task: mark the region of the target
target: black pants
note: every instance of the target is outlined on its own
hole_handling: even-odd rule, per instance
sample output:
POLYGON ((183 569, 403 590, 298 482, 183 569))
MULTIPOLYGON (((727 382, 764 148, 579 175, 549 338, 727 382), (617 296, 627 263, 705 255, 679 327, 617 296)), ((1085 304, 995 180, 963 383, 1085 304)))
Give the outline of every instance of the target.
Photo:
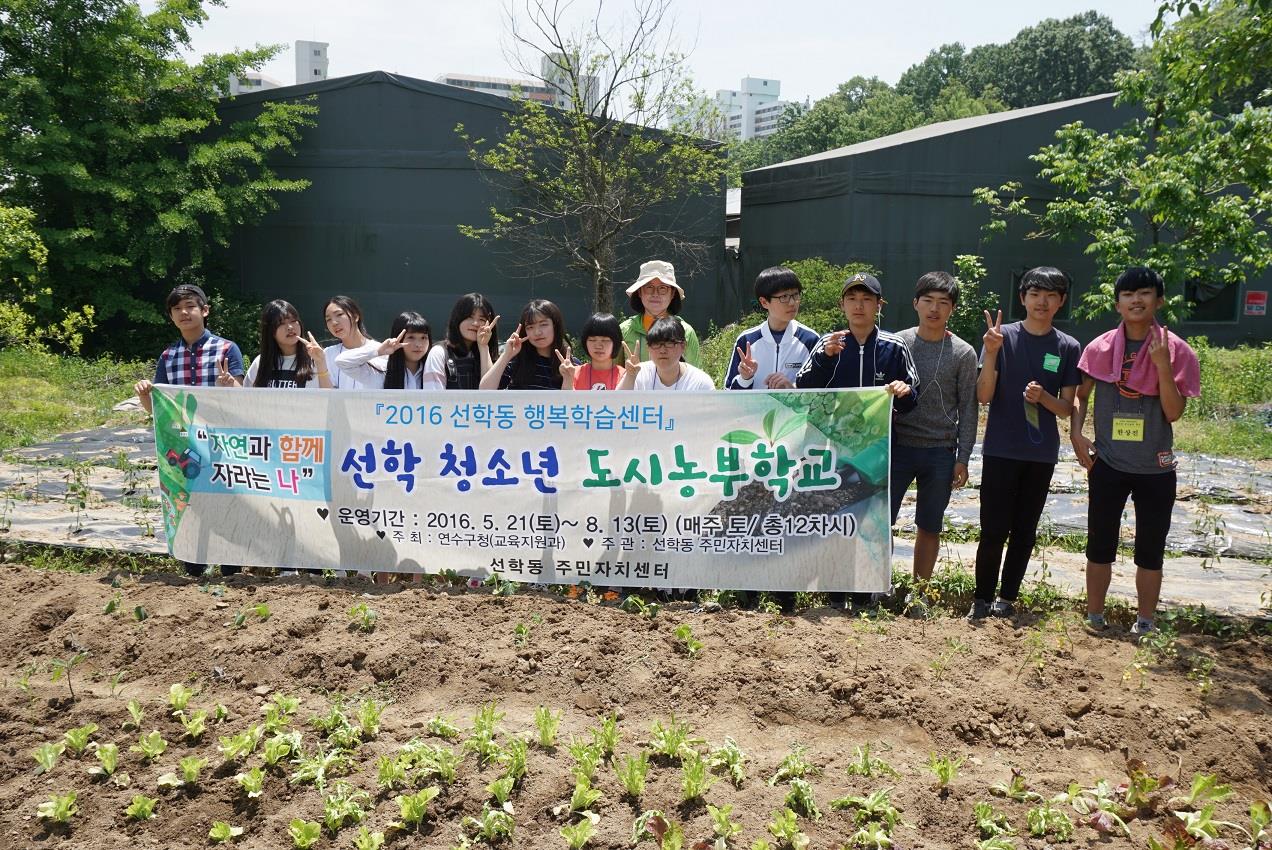
POLYGON ((1135 530, 1134 559, 1137 566, 1147 570, 1162 570, 1165 545, 1171 522, 1171 514, 1176 495, 1176 474, 1174 470, 1157 474, 1137 474, 1121 472, 1097 458, 1089 476, 1088 541, 1085 554, 1090 562, 1098 564, 1111 564, 1116 558, 1122 515, 1128 496, 1134 501, 1135 530))
POLYGON ((975 599, 992 602, 999 582, 1000 566, 1002 583, 998 595, 1005 600, 1016 601, 1036 539, 1038 524, 1047 496, 1055 464, 1034 462, 986 456, 983 463, 980 493, 980 540, 977 551, 975 599), (1008 552, 1003 560, 1003 548, 1006 543, 1008 552))
MULTIPOLYGON (((203 577, 207 569, 207 564, 181 561, 187 574, 192 577, 203 577)), ((237 574, 241 571, 241 566, 221 565, 220 572, 222 576, 227 576, 237 574)))

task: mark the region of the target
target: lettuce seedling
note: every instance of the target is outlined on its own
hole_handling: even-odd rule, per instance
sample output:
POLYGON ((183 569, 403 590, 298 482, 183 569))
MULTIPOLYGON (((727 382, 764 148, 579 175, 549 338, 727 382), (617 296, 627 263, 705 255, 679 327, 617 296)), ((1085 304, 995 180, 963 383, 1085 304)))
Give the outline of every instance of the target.
POLYGON ((298 767, 289 777, 290 784, 312 783, 320 792, 324 789, 328 775, 348 769, 350 765, 350 758, 339 750, 327 752, 319 745, 314 755, 308 758, 301 756, 292 761, 298 767))
POLYGON ((229 823, 221 821, 215 821, 209 831, 208 836, 211 841, 218 844, 228 842, 244 834, 244 828, 232 826, 229 823))
POLYGON ((1167 805, 1172 810, 1196 809, 1200 805, 1204 805, 1210 802, 1221 802, 1227 799, 1232 793, 1231 786, 1224 784, 1219 784, 1215 774, 1194 774, 1189 793, 1183 796, 1172 798, 1167 805))
POLYGON ((408 783, 407 764, 402 757, 381 755, 377 761, 377 787, 385 791, 392 791, 399 787, 405 787, 408 783))
POLYGON ((95 754, 99 764, 88 769, 89 774, 98 777, 107 778, 114 774, 117 768, 118 760, 118 745, 111 743, 103 743, 95 745, 95 754))
POLYGON ((572 850, 578 850, 586 845, 594 835, 596 830, 593 822, 587 817, 574 824, 561 827, 559 833, 566 840, 568 847, 572 850))
POLYGON ((775 774, 769 779, 768 784, 774 786, 781 782, 796 778, 803 778, 821 773, 821 769, 811 762, 807 757, 807 749, 801 745, 797 745, 781 761, 775 774))
POLYGON ((172 787, 170 788, 193 787, 197 786, 199 773, 208 765, 208 759, 189 756, 181 759, 179 763, 179 774, 171 772, 160 776, 157 782, 159 788, 172 787))
POLYGON ((321 833, 321 828, 318 823, 297 818, 291 821, 288 829, 293 841, 293 846, 299 850, 306 850, 311 847, 319 840, 321 833))
POLYGON ((600 751, 603 757, 607 758, 613 754, 620 740, 620 734, 618 730, 618 720, 616 714, 610 712, 601 722, 599 728, 590 731, 593 743, 600 751))
POLYGON ((590 810, 592 805, 596 803, 602 796, 602 792, 598 789, 593 789, 589 780, 582 778, 576 778, 576 783, 574 787, 569 805, 569 811, 580 813, 590 810))
POLYGON ((505 775, 512 779, 514 784, 519 783, 526 773, 527 769, 528 746, 525 741, 519 738, 512 738, 497 759, 505 766, 505 775))
POLYGON ((982 838, 989 838, 998 835, 1013 835, 1014 831, 1006 814, 998 811, 988 802, 978 801, 973 804, 973 813, 977 828, 982 838))
POLYGON ((681 764, 682 775, 681 782, 682 801, 687 802, 701 798, 713 783, 714 779, 709 772, 707 762, 696 752, 682 759, 681 764))
POLYGON ((78 793, 71 791, 64 795, 55 796, 46 801, 39 804, 37 808, 37 814, 40 818, 51 821, 56 824, 68 824, 77 811, 76 801, 78 793))
POLYGON ((385 836, 383 832, 371 832, 364 826, 360 826, 357 834, 353 840, 355 850, 381 850, 385 842, 385 836))
POLYGON ((397 828, 403 830, 413 829, 418 830, 423 822, 429 815, 428 809, 430 804, 440 793, 440 789, 436 786, 430 786, 412 794, 400 795, 395 798, 400 810, 401 822, 393 825, 397 828))
POLYGON ((534 720, 537 731, 537 742, 539 746, 548 749, 554 747, 560 723, 564 713, 560 711, 554 713, 549 709, 541 705, 535 711, 534 720))
POLYGON ((67 750, 77 756, 81 755, 89 743, 91 737, 99 728, 94 722, 69 730, 63 735, 67 750))
POLYGON ((363 736, 367 738, 373 738, 379 733, 381 715, 385 706, 373 699, 365 699, 359 703, 356 712, 358 726, 363 736))
POLYGON ((484 764, 494 759, 501 753, 501 749, 497 743, 498 723, 505 717, 505 713, 498 711, 496 701, 482 706, 474 717, 472 734, 463 744, 465 751, 476 752, 480 764, 484 764))
POLYGON ((1161 803, 1161 791, 1174 786, 1174 779, 1167 775, 1157 776, 1153 774, 1143 760, 1136 758, 1128 758, 1126 762, 1128 781, 1119 787, 1119 791, 1123 793, 1125 806, 1134 812, 1145 811, 1156 811, 1161 803))
POLYGON ((790 788, 785 798, 784 805, 789 809, 802 814, 806 817, 815 821, 820 819, 821 813, 816 803, 812 787, 805 779, 795 778, 790 781, 790 788))
POLYGON ((1016 850, 1016 846, 1013 840, 1005 836, 1000 835, 978 841, 976 845, 976 850, 1016 850))
POLYGON ((849 842, 853 847, 868 848, 873 848, 873 850, 888 850, 893 847, 893 842, 889 834, 880 824, 872 822, 859 828, 850 838, 849 842))
POLYGON ((206 724, 207 714, 206 710, 200 709, 189 716, 181 715, 180 718, 182 724, 187 738, 193 741, 199 741, 206 730, 206 724))
POLYGON ((301 752, 301 734, 298 730, 288 733, 281 733, 276 735, 264 742, 263 755, 264 763, 269 767, 275 767, 290 755, 301 752))
POLYGON ((158 800, 155 798, 150 798, 139 794, 133 796, 130 804, 126 809, 126 815, 131 819, 143 821, 151 819, 155 816, 155 810, 158 800))
POLYGON ((865 746, 857 746, 854 756, 854 760, 846 769, 846 773, 851 776, 856 775, 868 777, 879 776, 886 776, 899 777, 898 772, 889 764, 885 761, 872 755, 870 744, 866 742, 865 746))
POLYGON ((222 759, 223 763, 228 763, 243 760, 255 750, 258 738, 252 730, 260 728, 253 725, 247 731, 231 736, 220 736, 217 750, 222 759))
POLYGON ((510 776, 506 775, 493 781, 486 786, 486 790, 499 804, 503 808, 507 811, 511 811, 511 805, 509 801, 514 785, 514 779, 510 776))
POLYGON ((688 755, 696 753, 698 746, 706 742, 702 739, 692 737, 692 727, 687 723, 678 722, 673 712, 666 724, 656 719, 651 726, 651 737, 649 743, 655 754, 677 761, 688 755))
POLYGON ((639 799, 644 791, 646 778, 649 766, 649 755, 643 750, 634 755, 627 755, 615 769, 627 795, 634 799, 639 799))
POLYGON ((440 715, 436 715, 428 721, 426 729, 429 734, 437 736, 449 741, 457 740, 461 736, 461 731, 454 723, 452 718, 440 715))
POLYGON ((1042 799, 1041 795, 1030 791, 1023 772, 1015 768, 1011 769, 1012 776, 1009 784, 997 783, 988 788, 991 795, 1003 797, 1022 803, 1037 802, 1042 799))
POLYGON ((140 732, 142 720, 144 719, 144 710, 136 698, 129 700, 127 707, 132 723, 126 722, 122 725, 126 729, 130 727, 140 732))
POLYGON ((1222 821, 1214 819, 1215 803, 1208 803, 1196 812, 1175 812, 1176 817, 1182 821, 1184 828, 1188 835, 1201 842, 1206 842, 1218 838, 1220 826, 1241 830, 1240 826, 1231 822, 1222 821))
POLYGON ((254 799, 262 796, 265 775, 260 767, 253 767, 244 773, 236 774, 234 778, 247 798, 254 799))
POLYGON ((767 829, 779 842, 796 850, 804 850, 809 846, 810 838, 799 829, 796 813, 788 808, 774 812, 772 820, 767 824, 767 829))
POLYGON ((42 744, 33 751, 33 755, 38 767, 36 774, 48 773, 52 770, 58 759, 66 749, 66 745, 61 742, 42 744))
POLYGON ((358 602, 350 608, 348 612, 352 626, 362 633, 370 633, 374 631, 378 617, 378 613, 364 602, 358 602))
POLYGON ((366 792, 356 788, 344 781, 338 780, 333 784, 331 793, 324 796, 324 824, 333 838, 346 823, 361 823, 367 815, 365 806, 370 804, 370 797, 366 792))
POLYGON ((626 612, 651 619, 657 616, 661 606, 656 602, 648 602, 636 594, 632 594, 624 598, 619 607, 626 612))
POLYGON ((1055 836, 1060 841, 1068 841, 1074 830, 1073 822, 1065 812, 1052 806, 1050 801, 1046 801, 1042 805, 1029 809, 1026 815, 1026 822, 1031 835, 1037 837, 1044 837, 1049 834, 1055 836))
POLYGON ((513 630, 513 645, 517 648, 522 648, 528 645, 530 633, 530 627, 524 623, 517 623, 513 630))
POLYGON ((570 771, 575 780, 584 780, 590 783, 595 777, 596 770, 603 758, 602 752, 598 746, 590 742, 578 741, 572 738, 567 748, 575 762, 570 771))
POLYGON ((927 767, 935 775, 937 782, 937 787, 943 795, 948 793, 948 786, 957 778, 959 769, 963 763, 963 758, 947 755, 938 756, 932 751, 927 767))
POLYGON ((713 834, 719 839, 716 843, 725 846, 736 836, 741 833, 743 828, 741 824, 731 820, 733 805, 725 805, 720 808, 707 803, 707 808, 713 824, 713 834))
POLYGON ((434 778, 446 785, 452 785, 456 780, 460 757, 448 748, 439 746, 435 747, 424 745, 415 755, 418 772, 417 779, 425 781, 434 778))
POLYGON ((1133 815, 1134 811, 1127 808, 1115 795, 1107 780, 1100 779, 1093 788, 1080 790, 1077 796, 1073 796, 1073 784, 1065 797, 1071 800, 1071 804, 1078 813, 1087 817, 1086 824, 1102 833, 1122 832, 1129 837, 1130 831, 1123 818, 1133 815))
POLYGON ((146 735, 141 735, 138 744, 130 746, 130 751, 141 754, 146 760, 152 762, 159 758, 167 750, 167 743, 157 729, 146 735))
POLYGON ((832 800, 829 805, 834 810, 855 810, 854 820, 859 824, 864 824, 872 821, 880 823, 889 834, 894 830, 897 824, 902 823, 899 810, 891 804, 889 787, 877 790, 866 796, 850 795, 832 800))
POLYGON ((148 619, 149 615, 145 607, 141 605, 138 605, 133 608, 134 619, 139 623, 148 619))
POLYGON ((704 646, 703 642, 694 637, 691 628, 688 624, 682 624, 675 629, 673 634, 677 640, 681 641, 682 647, 690 658, 694 658, 702 650, 704 646))
POLYGON ((114 614, 119 608, 122 601, 121 593, 116 592, 103 608, 102 613, 105 616, 114 614))
POLYGON ((655 833, 651 827, 651 822, 657 820, 664 821, 659 830, 665 830, 665 814, 660 810, 645 810, 634 820, 631 843, 634 845, 638 844, 648 838, 655 838, 655 833))
POLYGON ((469 816, 463 819, 461 827, 465 829, 472 828, 481 839, 492 845, 502 840, 511 838, 515 824, 513 817, 501 809, 492 809, 484 807, 480 816, 476 818, 469 816))
POLYGON ((740 788, 745 780, 745 763, 748 757, 731 737, 726 737, 723 745, 710 751, 708 762, 712 769, 726 771, 735 787, 740 788))
POLYGON ((1258 800, 1250 804, 1249 813, 1251 821, 1251 827, 1249 831, 1251 838, 1251 844, 1254 850, 1272 850, 1272 829, 1269 828, 1272 823, 1272 808, 1267 801, 1258 800))
POLYGON ((168 699, 168 703, 174 715, 184 711, 193 695, 193 691, 185 687, 183 684, 178 683, 170 686, 168 699))

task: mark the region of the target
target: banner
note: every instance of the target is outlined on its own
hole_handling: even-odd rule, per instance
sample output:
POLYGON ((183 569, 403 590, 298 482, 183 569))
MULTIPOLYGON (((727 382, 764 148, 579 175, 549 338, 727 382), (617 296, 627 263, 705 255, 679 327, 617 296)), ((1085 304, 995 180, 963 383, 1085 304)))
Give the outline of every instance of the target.
POLYGON ((435 573, 451 569, 463 576, 549 584, 580 583, 621 587, 881 591, 890 584, 889 450, 892 398, 882 389, 691 393, 587 392, 356 392, 155 386, 153 394, 157 454, 169 551, 183 561, 268 567, 435 573))

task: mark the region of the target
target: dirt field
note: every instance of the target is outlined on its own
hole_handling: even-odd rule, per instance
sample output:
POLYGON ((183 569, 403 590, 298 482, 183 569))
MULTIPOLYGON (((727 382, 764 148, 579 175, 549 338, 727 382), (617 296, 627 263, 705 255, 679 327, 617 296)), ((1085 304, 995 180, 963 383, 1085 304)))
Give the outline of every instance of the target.
MULTIPOLYGON (((742 830, 728 846, 748 848, 761 837, 783 847, 765 828, 791 787, 767 782, 794 745, 804 745, 819 773, 808 777, 822 817, 797 820, 813 848, 839 848, 857 833, 853 811, 831 809, 831 800, 887 787, 903 821, 891 834, 896 848, 971 848, 979 838, 972 803, 990 801, 1016 828, 1016 848, 1047 846, 1027 833, 1026 813, 1034 804, 991 796, 989 788, 1021 769, 1031 790, 1050 798, 1075 782, 1085 788, 1127 781, 1123 745, 1153 773, 1180 776, 1184 793, 1194 773, 1216 773, 1234 792, 1215 809, 1216 818, 1249 827, 1248 807, 1272 787, 1272 662, 1268 638, 1183 636, 1135 669, 1137 645, 1123 632, 1091 637, 1070 621, 968 624, 961 620, 871 622, 823 609, 783 618, 752 611, 693 612, 687 602, 666 606, 653 618, 539 592, 501 598, 482 591, 383 588, 352 580, 233 578, 221 590, 173 576, 121 577, 48 573, 10 564, 0 568, 0 628, 5 686, 0 692, 0 847, 166 848, 206 846, 214 820, 245 828, 236 847, 289 848, 292 818, 323 822, 323 795, 310 784, 288 784, 288 761, 265 773, 263 794, 249 802, 233 776, 263 762, 262 747, 239 763, 224 764, 216 743, 263 721, 262 706, 281 693, 301 701, 293 721, 309 757, 322 739, 309 719, 327 713, 336 694, 347 695, 348 715, 365 696, 386 702, 379 731, 354 750, 345 780, 368 793, 366 827, 388 833, 388 848, 449 848, 460 844, 462 818, 479 815, 504 767, 462 750, 476 711, 491 700, 505 713, 496 741, 535 736, 534 712, 540 704, 565 712, 556 748, 529 747, 526 775, 511 797, 516 829, 504 847, 566 847, 559 827, 578 819, 552 813, 572 796, 570 736, 586 739, 610 711, 618 716, 618 757, 630 755, 651 738, 651 723, 675 717, 690 724, 704 754, 731 736, 748 756, 740 788, 720 774, 700 800, 681 804, 681 767, 666 757, 653 758, 641 800, 626 798, 613 766, 596 769, 596 848, 630 847, 636 815, 657 808, 684 829, 686 848, 713 835, 707 805, 731 805, 742 830), (377 788, 377 756, 393 754, 415 737, 462 753, 455 783, 443 786, 420 830, 402 834, 388 827, 401 813, 392 793, 377 788), (36 774, 35 749, 88 722, 99 725, 91 740, 116 743, 130 787, 89 777, 95 751, 64 752, 48 774, 36 774), (185 712, 208 711, 207 729, 199 742, 189 740, 168 705, 169 687, 180 682, 195 691, 185 712), (159 791, 156 780, 190 754, 209 759, 196 788, 159 791), (144 708, 143 731, 159 730, 168 750, 151 763, 129 748, 139 742, 126 707, 133 698, 144 708), (53 827, 37 816, 37 804, 73 789, 79 797, 69 827, 53 827), (867 744, 900 776, 849 776, 856 747, 867 744), (965 759, 944 794, 926 766, 933 752, 965 759), (135 793, 158 798, 154 819, 138 823, 124 814, 135 793), (453 718, 462 735, 452 742, 428 735, 428 720, 439 713, 453 718), (360 601, 379 613, 372 633, 353 628, 347 610, 360 601), (50 681, 49 662, 89 653, 71 672, 72 702, 65 679, 50 681), (673 631, 683 623, 704 646, 691 658, 673 631), (1206 657, 1213 659, 1209 695, 1200 694, 1206 657), (215 705, 226 706, 229 718, 214 723, 215 705), (513 627, 529 627, 520 647, 513 627), (266 603, 267 621, 249 608, 266 603), (127 670, 115 694, 110 679, 127 670), (102 611, 118 595, 115 613, 102 611)), ((1067 802, 1059 805, 1075 823, 1072 845, 1142 848, 1178 817, 1148 804, 1128 822, 1130 834, 1103 837, 1067 802)), ((314 847, 353 847, 357 825, 345 825, 334 838, 326 829, 314 847)), ((1234 848, 1250 845, 1234 828, 1219 828, 1234 848)))

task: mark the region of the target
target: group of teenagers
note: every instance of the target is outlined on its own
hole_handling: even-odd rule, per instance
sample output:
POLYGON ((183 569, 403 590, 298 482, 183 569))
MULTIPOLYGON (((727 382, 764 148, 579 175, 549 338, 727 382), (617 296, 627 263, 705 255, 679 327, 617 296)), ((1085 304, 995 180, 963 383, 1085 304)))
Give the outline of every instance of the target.
MULTIPOLYGON (((878 327, 884 294, 876 276, 851 274, 842 286, 840 303, 848 328, 821 335, 797 321, 803 290, 796 273, 782 266, 763 270, 753 290, 766 318, 738 336, 723 382, 725 390, 883 387, 894 397, 890 486, 893 525, 909 487, 917 487, 914 591, 905 610, 922 617, 929 611, 924 589, 937 560, 944 515, 954 489, 965 485, 977 435, 978 405, 988 405, 980 494, 980 529, 970 621, 1013 617, 1059 454, 1058 417, 1068 417, 1076 460, 1088 472, 1087 625, 1093 632, 1108 629, 1104 611, 1127 498, 1134 500, 1137 615, 1133 634, 1152 631, 1177 481, 1171 424, 1182 416, 1187 398, 1200 395, 1198 358, 1185 341, 1156 322, 1164 299, 1164 281, 1149 267, 1129 267, 1115 285, 1119 324, 1084 347, 1053 324, 1071 289, 1066 273, 1044 265, 1022 275, 1017 293, 1024 318, 1008 324, 987 312, 980 354, 947 328, 960 296, 957 279, 943 271, 928 272, 917 280, 913 299, 918 325, 894 334, 878 327)), ((699 342, 693 327, 678 317, 685 295, 671 263, 651 259, 626 291, 634 315, 622 321, 609 314, 592 314, 578 336, 587 357, 573 356, 559 307, 541 298, 525 304, 514 332, 498 346, 498 313, 481 293, 464 294, 453 306, 443 339, 435 340, 427 319, 412 310, 397 316, 384 342, 370 337, 357 304, 345 295, 330 298, 323 309, 327 330, 338 341, 325 347, 304 330, 297 310, 285 300, 270 301, 261 314, 259 354, 245 370, 239 346, 207 330, 208 300, 202 288, 187 284, 173 288, 164 306, 182 336, 159 356, 154 379, 136 384, 137 396, 150 413, 152 384, 320 389, 477 389, 710 391, 716 384, 699 366, 699 342)))

